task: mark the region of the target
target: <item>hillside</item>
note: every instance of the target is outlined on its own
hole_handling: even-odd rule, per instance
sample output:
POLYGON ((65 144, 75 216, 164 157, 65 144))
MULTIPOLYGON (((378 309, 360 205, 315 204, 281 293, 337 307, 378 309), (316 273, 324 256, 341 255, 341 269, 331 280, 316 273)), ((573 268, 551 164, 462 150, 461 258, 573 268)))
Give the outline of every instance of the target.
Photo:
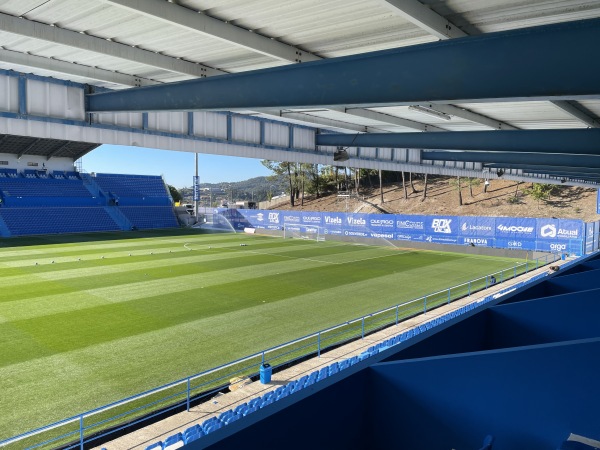
POLYGON ((557 186, 554 193, 545 201, 535 199, 526 192, 532 187, 532 183, 519 183, 508 180, 492 180, 484 194, 483 184, 472 187, 473 196, 471 196, 468 186, 462 186, 463 206, 458 205, 458 191, 451 177, 431 177, 428 183, 427 198, 422 202, 423 180, 414 180, 415 193, 407 182, 408 199, 404 199, 404 195, 401 183, 389 183, 384 186, 384 203, 381 205, 379 189, 364 188, 359 191, 359 197, 365 201, 349 198, 339 197, 335 194, 318 199, 311 197, 305 197, 303 207, 299 200, 293 209, 288 203, 278 205, 276 209, 285 209, 323 211, 340 211, 374 213, 378 212, 432 215, 436 214, 474 216, 507 216, 573 218, 589 221, 600 220, 600 215, 596 214, 597 190, 579 187, 557 186))

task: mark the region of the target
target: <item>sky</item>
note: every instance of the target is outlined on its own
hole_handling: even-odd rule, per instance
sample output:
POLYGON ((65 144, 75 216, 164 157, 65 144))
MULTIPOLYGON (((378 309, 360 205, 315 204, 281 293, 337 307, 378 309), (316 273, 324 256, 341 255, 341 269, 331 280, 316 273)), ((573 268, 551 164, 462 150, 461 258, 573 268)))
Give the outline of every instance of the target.
MULTIPOLYGON (((86 172, 107 173, 117 173, 147 175, 162 175, 167 183, 179 189, 183 187, 192 187, 194 172, 194 153, 111 145, 103 145, 82 157, 82 167, 86 172)), ((242 181, 254 177, 271 175, 272 173, 262 165, 259 159, 244 158, 205 154, 199 153, 198 157, 200 183, 213 183, 242 181)))

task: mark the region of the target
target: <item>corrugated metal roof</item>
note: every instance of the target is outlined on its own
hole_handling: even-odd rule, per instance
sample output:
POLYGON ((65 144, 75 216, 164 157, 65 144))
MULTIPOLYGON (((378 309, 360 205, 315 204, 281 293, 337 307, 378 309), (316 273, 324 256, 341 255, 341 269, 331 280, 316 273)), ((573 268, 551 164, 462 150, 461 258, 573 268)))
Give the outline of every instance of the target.
MULTIPOLYGON (((172 82, 190 79, 198 76, 181 70, 176 62, 187 61, 195 67, 200 64, 227 72, 238 72, 273 67, 292 62, 247 47, 244 42, 232 42, 173 22, 171 17, 159 17, 120 5, 110 0, 5 0, 0 3, 0 13, 50 27, 59 34, 67 30, 99 38, 94 49, 84 48, 75 42, 72 46, 35 33, 26 36, 0 28, 0 47, 14 52, 42 57, 77 65, 72 68, 86 66, 139 77, 156 82, 172 82), (168 64, 156 65, 143 57, 133 60, 104 50, 100 42, 113 47, 121 45, 165 56, 168 64)), ((264 42, 275 41, 323 59, 438 41, 436 37, 396 12, 383 0, 216 0, 160 0, 157 4, 191 15, 205 16, 217 19, 228 27, 234 27, 264 38, 264 42)), ((561 22, 600 17, 600 0, 419 0, 426 6, 469 35, 561 22)), ((581 128, 587 125, 549 102, 464 103, 457 106, 510 126, 523 129, 542 128, 581 128)), ((400 106, 371 109, 386 115, 448 130, 490 130, 490 122, 471 120, 452 115, 450 120, 438 119, 400 106)), ((306 111, 312 125, 321 118, 354 125, 352 132, 361 126, 377 131, 401 132, 416 131, 412 127, 385 122, 385 116, 367 118, 335 111, 306 111)), ((128 87, 105 80, 84 78, 77 70, 71 75, 50 70, 42 64, 27 66, 0 60, 0 67, 113 88, 128 87)), ((600 100, 581 101, 578 105, 596 120, 600 115, 600 100)), ((152 2, 134 2, 135 8, 144 8, 152 2)))

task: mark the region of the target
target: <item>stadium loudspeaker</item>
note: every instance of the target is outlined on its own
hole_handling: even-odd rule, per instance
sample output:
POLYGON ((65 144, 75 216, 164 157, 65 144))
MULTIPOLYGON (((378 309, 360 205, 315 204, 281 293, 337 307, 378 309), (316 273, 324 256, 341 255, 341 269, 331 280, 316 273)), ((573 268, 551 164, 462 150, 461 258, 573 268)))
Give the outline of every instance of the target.
POLYGON ((347 151, 342 148, 338 147, 338 148, 334 153, 333 160, 337 162, 347 161, 349 158, 347 151))

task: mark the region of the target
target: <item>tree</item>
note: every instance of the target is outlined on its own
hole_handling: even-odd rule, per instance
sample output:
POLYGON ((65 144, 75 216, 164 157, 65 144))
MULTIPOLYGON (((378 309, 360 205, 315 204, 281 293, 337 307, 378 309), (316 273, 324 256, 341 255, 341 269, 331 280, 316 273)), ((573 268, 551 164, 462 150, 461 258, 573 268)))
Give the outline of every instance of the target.
POLYGON ((449 180, 449 184, 457 189, 458 195, 458 202, 459 206, 463 206, 462 195, 461 178, 462 177, 458 176, 456 177, 458 178, 449 180))
POLYGON ((379 180, 380 196, 381 200, 380 203, 382 204, 384 203, 383 188, 382 175, 382 171, 380 168, 379 173, 379 180))
POLYGON ((404 171, 401 172, 402 176, 402 185, 404 193, 404 199, 407 200, 408 198, 407 189, 405 181, 405 176, 404 171))
POLYGON ((295 198, 297 199, 299 195, 297 166, 295 163, 283 162, 277 162, 266 160, 262 160, 261 163, 275 174, 268 179, 277 180, 281 175, 286 175, 289 183, 290 205, 293 207, 295 203, 295 198), (292 178, 292 165, 294 170, 294 178, 292 178))
POLYGON ((175 187, 171 185, 167 185, 169 190, 169 192, 174 202, 181 202, 182 198, 182 196, 180 192, 175 187))
MULTIPOLYGON (((424 177, 424 188, 422 197, 421 201, 425 201, 427 193, 427 188, 428 174, 426 173, 424 177)), ((413 188, 414 190, 414 187, 413 188)))
POLYGON ((553 185, 537 183, 533 183, 531 189, 529 189, 527 193, 538 202, 538 208, 542 200, 547 201, 554 191, 556 187, 553 185))
POLYGON ((471 197, 473 198, 473 186, 478 186, 481 184, 481 180, 478 178, 472 178, 470 177, 465 180, 467 180, 467 184, 469 188, 470 196, 471 197))

